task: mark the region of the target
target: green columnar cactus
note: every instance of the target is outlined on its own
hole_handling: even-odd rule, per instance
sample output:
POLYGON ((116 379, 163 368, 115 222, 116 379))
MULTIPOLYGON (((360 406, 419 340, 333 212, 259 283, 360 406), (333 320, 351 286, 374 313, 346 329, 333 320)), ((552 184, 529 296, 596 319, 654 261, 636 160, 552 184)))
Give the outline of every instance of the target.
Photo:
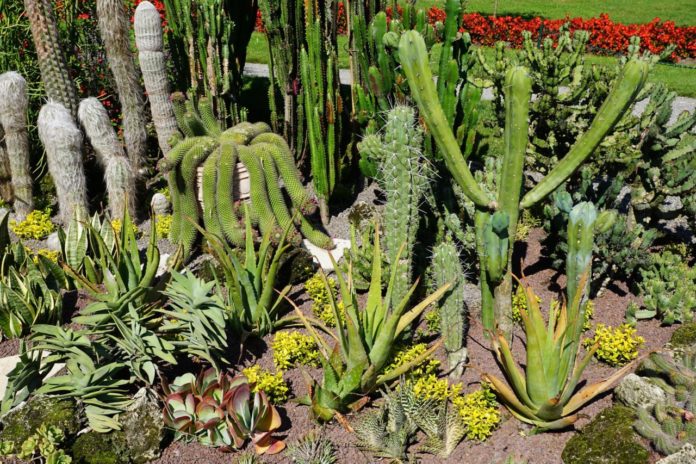
POLYGON ((586 288, 578 289, 577 286, 582 275, 587 272, 591 264, 594 240, 594 228, 597 217, 597 211, 593 204, 588 202, 584 202, 576 205, 571 211, 569 215, 568 228, 567 233, 568 251, 566 263, 567 289, 568 302, 573 300, 578 290, 584 295, 587 295, 586 288))
POLYGON ((216 197, 216 209, 218 218, 224 237, 231 243, 236 246, 243 246, 245 239, 245 228, 241 225, 245 222, 239 220, 237 216, 236 207, 233 201, 235 188, 239 190, 239 186, 235 186, 234 179, 237 168, 238 156, 236 144, 230 140, 222 138, 220 148, 220 157, 218 161, 217 174, 216 197))
POLYGON ((656 316, 660 318, 663 324, 670 325, 679 322, 688 322, 693 320, 696 309, 696 267, 691 267, 678 255, 668 251, 664 251, 660 254, 652 254, 650 258, 650 264, 641 271, 641 281, 639 287, 643 296, 643 303, 646 309, 635 314, 638 319, 652 318, 656 316))
POLYGON ((104 171, 104 175, 109 201, 110 218, 121 218, 126 210, 133 214, 136 210, 136 192, 134 167, 126 155, 111 123, 108 113, 98 99, 92 97, 81 101, 78 111, 78 118, 95 152, 97 160, 104 171))
POLYGON ((109 66, 114 78, 123 117, 122 125, 126 151, 133 167, 134 172, 138 173, 145 163, 147 143, 146 121, 142 86, 140 82, 140 73, 135 65, 130 40, 130 16, 127 12, 123 0, 97 0, 96 4, 99 27, 106 53, 109 66))
POLYGON ((41 108, 37 121, 39 137, 45 149, 48 167, 56 188, 60 212, 60 221, 64 224, 68 224, 71 219, 76 216, 86 218, 88 213, 86 187, 86 181, 83 168, 81 151, 83 139, 81 131, 75 124, 69 111, 59 103, 50 101, 41 108))
POLYGON ((219 237, 223 237, 222 228, 219 219, 218 212, 216 209, 217 200, 216 196, 218 181, 218 167, 220 160, 222 147, 220 144, 213 152, 204 163, 202 174, 204 181, 200 183, 199 187, 202 191, 203 203, 203 221, 205 230, 219 237))
MULTIPOLYGON (((0 198, 5 202, 12 202, 13 197, 12 180, 11 170, 7 153, 4 146, 0 144, 0 198)), ((0 124, 0 140, 4 139, 4 131, 0 124)))
POLYGON ((276 219, 270 201, 262 164, 260 159, 251 148, 244 146, 238 146, 238 152, 240 160, 248 170, 250 182, 250 197, 253 207, 251 210, 253 220, 258 223, 262 235, 270 234, 268 235, 276 240, 282 232, 281 228, 276 227, 276 219))
POLYGON ((257 7, 257 0, 241 0, 233 2, 222 0, 164 0, 168 29, 168 42, 177 76, 176 85, 180 91, 190 89, 197 98, 204 95, 210 98, 218 119, 227 122, 239 122, 238 110, 236 106, 242 89, 242 74, 246 59, 246 49, 255 26, 257 7))
POLYGON ((468 353, 465 345, 468 326, 468 310, 464 297, 464 288, 466 281, 466 274, 461 263, 458 249, 451 239, 446 239, 434 246, 431 267, 432 288, 438 288, 448 283, 452 283, 450 289, 436 305, 440 316, 440 328, 447 356, 447 361, 451 379, 461 378, 468 353))
POLYGON ((436 93, 424 40, 416 31, 403 33, 399 46, 399 55, 411 92, 448 168, 457 184, 478 209, 476 216, 477 246, 480 260, 483 322, 487 330, 493 330, 497 324, 504 333, 509 334, 512 326, 511 311, 512 286, 510 261, 520 208, 530 208, 554 190, 570 176, 594 150, 604 137, 625 113, 646 81, 649 64, 644 60, 629 60, 589 129, 577 140, 567 155, 530 191, 520 198, 528 129, 527 116, 531 91, 531 81, 525 68, 517 67, 509 70, 506 76, 506 99, 505 150, 503 167, 498 186, 498 197, 495 201, 481 188, 470 171, 436 93))
POLYGON ((413 250, 420 223, 419 207, 428 183, 425 162, 422 154, 423 136, 422 130, 417 123, 414 110, 407 106, 395 106, 388 114, 382 136, 372 135, 366 136, 359 146, 361 153, 371 152, 368 156, 379 160, 380 184, 386 195, 386 203, 383 216, 384 238, 387 260, 397 273, 394 281, 393 296, 395 301, 400 301, 408 292, 412 284, 412 266, 413 250))
POLYGON ((178 128, 171 101, 165 58, 163 51, 163 42, 161 20, 158 12, 152 3, 143 0, 138 6, 135 11, 134 27, 136 44, 139 52, 138 56, 141 70, 150 105, 153 120, 157 134, 159 146, 163 154, 168 153, 171 147, 170 142, 173 136, 178 135, 178 128))
POLYGON ((37 54, 42 79, 48 99, 58 102, 68 109, 73 118, 77 117, 78 101, 75 87, 69 75, 64 53, 60 45, 57 27, 51 0, 24 0, 25 10, 31 25, 32 35, 37 54))
POLYGON ((13 72, 7 72, 0 75, 0 127, 4 132, 4 139, 10 172, 14 202, 13 206, 18 220, 22 220, 34 207, 32 193, 32 181, 30 169, 30 156, 27 129, 27 109, 28 103, 26 82, 20 74, 13 72))

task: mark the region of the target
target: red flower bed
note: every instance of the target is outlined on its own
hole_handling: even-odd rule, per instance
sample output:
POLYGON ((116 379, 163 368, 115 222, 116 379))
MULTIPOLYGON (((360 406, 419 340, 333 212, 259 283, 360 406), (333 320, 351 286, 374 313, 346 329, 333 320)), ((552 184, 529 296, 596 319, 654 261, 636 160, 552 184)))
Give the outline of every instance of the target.
MULTIPOLYGON (((571 33, 576 30, 587 30, 590 34, 588 46, 590 52, 597 54, 613 54, 626 52, 631 35, 640 37, 642 47, 653 53, 659 53, 671 44, 677 45, 670 57, 674 62, 684 58, 696 58, 696 26, 678 27, 671 21, 661 21, 658 17, 647 24, 623 24, 612 21, 605 13, 596 18, 569 18, 552 20, 538 17, 530 19, 508 16, 486 16, 476 13, 463 15, 463 29, 471 34, 474 43, 490 46, 499 41, 506 41, 513 47, 519 48, 522 44, 522 31, 530 31, 535 39, 540 35, 555 37, 563 24, 569 23, 571 33)), ((433 6, 428 12, 428 19, 431 24, 444 21, 446 17, 445 11, 433 6)), ((346 18, 343 3, 339 3, 338 28, 341 34, 346 33, 346 18)), ((259 11, 256 26, 257 31, 263 31, 263 22, 259 11)), ((393 15, 389 7, 386 12, 388 17, 393 15)))

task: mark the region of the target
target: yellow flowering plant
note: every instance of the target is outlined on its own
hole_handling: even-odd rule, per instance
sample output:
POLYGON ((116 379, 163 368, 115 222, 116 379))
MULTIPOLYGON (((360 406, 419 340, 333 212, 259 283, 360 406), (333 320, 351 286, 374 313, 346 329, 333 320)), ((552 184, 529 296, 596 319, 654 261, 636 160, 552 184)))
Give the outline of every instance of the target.
POLYGON ((277 369, 283 371, 298 365, 317 367, 321 365, 318 349, 315 339, 312 336, 303 334, 298 331, 279 331, 274 336, 271 347, 272 347, 274 363, 277 369))
POLYGON ((260 365, 255 365, 242 370, 242 374, 247 378, 250 385, 252 385, 251 392, 264 391, 271 403, 276 404, 281 404, 288 400, 289 396, 289 388, 283 377, 282 372, 273 373, 267 370, 262 369, 260 365))
POLYGON ((19 222, 12 220, 10 222, 10 228, 20 239, 29 239, 40 240, 46 237, 55 230, 55 226, 51 221, 51 212, 49 208, 43 211, 39 210, 35 210, 29 213, 23 221, 19 222))
POLYGON ((639 348, 643 345, 645 341, 643 337, 637 335, 637 330, 628 324, 623 324, 617 327, 606 326, 600 323, 596 325, 594 337, 583 340, 584 346, 589 347, 596 345, 598 346, 594 354, 597 359, 612 366, 621 366, 637 358, 639 348))

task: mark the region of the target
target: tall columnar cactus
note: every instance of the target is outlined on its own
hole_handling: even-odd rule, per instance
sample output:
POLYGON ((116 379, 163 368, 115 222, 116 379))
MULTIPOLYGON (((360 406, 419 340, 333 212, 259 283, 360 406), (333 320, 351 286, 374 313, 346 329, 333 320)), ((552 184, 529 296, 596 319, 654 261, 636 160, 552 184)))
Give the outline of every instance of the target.
MULTIPOLYGON (((12 178, 8 155, 3 144, 0 144, 0 198, 5 202, 11 202, 13 198, 12 178)), ((0 140, 4 140, 4 131, 0 124, 0 140)))
POLYGON ((384 240, 388 262, 393 266, 397 273, 394 283, 393 294, 394 301, 400 301, 408 292, 412 284, 412 264, 414 247, 420 223, 420 214, 419 207, 428 183, 425 161, 422 154, 423 140, 423 133, 415 118, 415 111, 407 106, 396 106, 388 113, 383 135, 367 135, 359 145, 360 154, 368 153, 371 158, 378 160, 381 186, 386 195, 386 203, 383 216, 384 240))
POLYGON ((122 218, 126 207, 131 215, 136 211, 136 193, 135 180, 136 174, 133 167, 125 153, 111 123, 108 113, 97 98, 89 98, 81 101, 78 112, 78 118, 94 150, 98 161, 104 171, 104 177, 109 199, 109 207, 111 218, 122 218))
POLYGON ((452 176, 464 193, 477 206, 476 221, 478 254, 480 259, 483 321, 487 330, 494 330, 496 325, 508 335, 512 327, 512 308, 511 257, 520 210, 535 205, 566 181, 593 152, 605 136, 622 117, 636 97, 646 80, 649 67, 648 61, 633 59, 628 61, 588 130, 579 137, 566 156, 533 188, 521 198, 525 151, 527 146, 529 100, 531 95, 531 80, 525 67, 515 67, 506 73, 505 98, 506 116, 504 141, 505 149, 502 171, 498 183, 498 199, 491 198, 476 181, 468 165, 441 105, 435 87, 423 38, 413 30, 402 35, 399 47, 400 62, 406 75, 412 98, 416 101, 428 129, 434 138, 452 176))
POLYGON ((82 218, 86 218, 88 213, 87 203, 86 182, 83 166, 81 149, 83 140, 82 133, 76 125, 69 111, 59 103, 50 101, 41 108, 38 118, 38 127, 39 137, 45 149, 48 167, 56 188, 60 212, 59 218, 63 224, 67 224, 76 215, 82 218))
POLYGON ((159 146, 163 154, 167 154, 170 150, 172 137, 178 134, 178 128, 172 104, 170 100, 170 94, 165 57, 163 50, 163 36, 160 16, 153 4, 148 1, 142 1, 135 10, 134 26, 136 45, 139 52, 138 56, 145 86, 158 139, 159 146))
POLYGON ((0 126, 4 132, 5 147, 11 176, 15 212, 18 218, 23 218, 33 210, 32 183, 30 168, 30 157, 27 127, 27 110, 28 102, 26 82, 20 74, 13 72, 8 72, 0 75, 0 126))
POLYGON ((143 89, 140 83, 140 74, 134 62, 130 39, 130 19, 125 6, 123 0, 97 0, 96 4, 99 26, 106 53, 109 66, 114 77, 123 116, 123 133, 127 154, 136 173, 145 163, 147 143, 146 120, 143 93, 143 89))
POLYGON ((168 43, 174 66, 177 86, 179 91, 191 90, 194 95, 198 97, 205 95, 211 99, 217 117, 226 123, 240 121, 237 105, 242 87, 242 73, 245 65, 247 47, 256 23, 257 0, 237 0, 232 2, 224 0, 165 0, 165 9, 168 28, 168 43))
POLYGON ((468 309, 464 297, 464 289, 466 282, 466 274, 461 262, 459 252, 452 240, 446 238, 434 247, 431 265, 431 272, 432 288, 438 288, 450 282, 451 288, 436 305, 440 316, 440 328, 447 356, 448 369, 450 370, 450 378, 455 379, 461 377, 468 354, 465 344, 468 327, 468 309))
POLYGON ((45 86, 46 94, 49 99, 59 103, 69 110, 74 119, 77 115, 78 101, 75 87, 69 73, 64 53, 60 45, 58 31, 51 0, 24 0, 25 10, 31 25, 32 35, 37 54, 42 80, 45 86))
POLYGON ((202 97, 197 107, 190 101, 183 101, 181 96, 175 95, 175 110, 179 115, 179 126, 188 137, 178 143, 159 163, 160 170, 169 177, 174 217, 169 239, 183 246, 184 256, 189 257, 198 236, 196 225, 202 219, 206 231, 222 236, 232 243, 241 246, 245 239, 245 232, 240 222, 241 209, 234 204, 239 188, 234 177, 240 161, 248 172, 250 184, 251 218, 265 234, 271 234, 272 238, 279 239, 287 227, 290 232, 289 238, 299 241, 300 233, 315 245, 325 248, 333 248, 332 240, 308 222, 304 215, 316 211, 302 184, 290 148, 281 136, 271 133, 268 124, 243 122, 223 131, 213 116, 207 100, 202 97), (290 199, 288 204, 279 186, 281 179, 290 199), (203 207, 201 212, 198 196, 199 189, 202 193, 203 207), (202 176, 199 181, 198 173, 202 167, 202 176))

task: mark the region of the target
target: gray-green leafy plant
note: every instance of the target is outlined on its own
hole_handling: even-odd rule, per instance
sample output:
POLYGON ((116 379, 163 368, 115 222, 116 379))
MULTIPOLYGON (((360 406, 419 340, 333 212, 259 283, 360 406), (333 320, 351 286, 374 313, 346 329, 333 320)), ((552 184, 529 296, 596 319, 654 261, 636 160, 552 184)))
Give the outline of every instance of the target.
POLYGON ((642 319, 657 317, 661 320, 662 324, 669 325, 679 322, 689 322, 693 320, 696 309, 696 267, 689 266, 680 256, 669 251, 665 251, 659 254, 652 254, 649 266, 641 271, 642 280, 639 285, 643 298, 644 309, 636 312, 635 318, 642 319))

